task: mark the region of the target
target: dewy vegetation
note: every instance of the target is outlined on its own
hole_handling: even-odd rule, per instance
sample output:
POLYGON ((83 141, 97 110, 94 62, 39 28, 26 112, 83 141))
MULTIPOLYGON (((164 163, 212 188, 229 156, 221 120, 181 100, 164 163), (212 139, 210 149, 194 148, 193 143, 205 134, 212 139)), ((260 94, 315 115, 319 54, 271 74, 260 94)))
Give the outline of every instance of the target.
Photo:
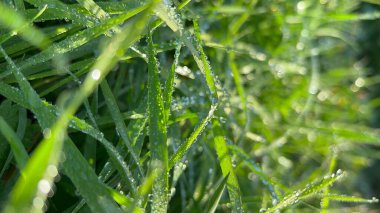
MULTIPOLYGON (((272 1, 261 0, 213 1, 137 1, 125 0, 105 1, 83 0, 5 0, 0 3, 0 203, 2 212, 268 212, 293 211, 324 212, 340 210, 359 211, 376 205, 377 199, 367 194, 359 194, 362 181, 356 174, 379 154, 372 148, 380 145, 380 132, 367 126, 371 110, 379 101, 366 105, 367 88, 379 82, 377 77, 368 77, 361 61, 357 61, 356 51, 361 47, 355 40, 360 21, 380 18, 380 12, 374 11, 358 13, 359 1, 336 0, 272 1)), ((380 1, 370 0, 365 4, 380 4, 380 1)))

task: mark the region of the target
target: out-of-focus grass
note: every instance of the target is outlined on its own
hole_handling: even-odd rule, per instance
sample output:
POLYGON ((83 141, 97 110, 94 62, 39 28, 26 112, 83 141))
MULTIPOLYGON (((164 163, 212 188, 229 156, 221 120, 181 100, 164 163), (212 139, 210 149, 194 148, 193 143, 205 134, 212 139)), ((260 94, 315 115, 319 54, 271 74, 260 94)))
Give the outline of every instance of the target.
MULTIPOLYGON (((353 183, 367 180, 357 176, 358 172, 378 157, 379 131, 367 125, 373 103, 369 100, 368 89, 378 81, 377 77, 371 77, 361 61, 357 60, 358 51, 361 47, 358 41, 360 21, 378 19, 380 14, 377 10, 358 12, 360 1, 330 0, 284 1, 280 0, 220 1, 127 1, 7 0, 0 4, 0 125, 1 205, 4 212, 50 211, 55 212, 144 212, 217 212, 338 211, 342 210, 359 211, 370 208, 378 199, 359 194, 353 183)), ((380 2, 371 0, 366 3, 376 4, 380 2)))

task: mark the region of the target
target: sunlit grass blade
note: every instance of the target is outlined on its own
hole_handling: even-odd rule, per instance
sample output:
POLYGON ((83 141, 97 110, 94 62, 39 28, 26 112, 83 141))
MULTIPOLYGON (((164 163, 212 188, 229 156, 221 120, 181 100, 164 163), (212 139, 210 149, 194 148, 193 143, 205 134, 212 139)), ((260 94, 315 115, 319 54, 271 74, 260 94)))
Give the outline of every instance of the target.
POLYGON ((152 211, 157 212, 166 212, 168 204, 168 161, 167 138, 167 124, 165 116, 165 112, 159 76, 159 70, 155 56, 151 32, 149 32, 147 41, 148 43, 148 99, 149 121, 149 134, 151 158, 151 168, 154 172, 159 174, 157 177, 153 186, 153 190, 152 211))
MULTIPOLYGON (((18 181, 12 192, 11 197, 5 209, 10 212, 22 212, 31 209, 39 211, 43 208, 43 204, 48 192, 51 190, 51 185, 55 175, 50 175, 47 171, 48 166, 56 168, 59 160, 63 143, 63 139, 64 135, 58 135, 50 132, 50 129, 46 129, 45 138, 38 147, 31 158, 26 165, 22 172, 24 174, 18 181), (42 205, 31 205, 32 199, 38 199, 42 205), (40 188, 36 193, 37 185, 43 183, 44 187, 43 189, 40 188), (56 141, 58 137, 62 137, 62 142, 56 141)), ((39 111, 40 104, 39 101, 39 97, 22 74, 20 70, 6 53, 1 46, 0 50, 11 67, 13 73, 23 92, 25 98, 29 99, 29 103, 34 111, 39 111)))
POLYGON ((101 20, 104 19, 108 18, 109 16, 103 9, 92 0, 77 0, 81 5, 93 14, 98 18, 101 20))
POLYGON ((309 197, 320 192, 320 190, 321 190, 337 181, 338 180, 343 177, 343 172, 339 169, 336 173, 329 176, 324 177, 323 179, 317 182, 311 184, 307 187, 296 191, 286 196, 276 205, 266 210, 265 209, 265 213, 269 213, 278 211, 290 206, 296 204, 301 200, 309 197))
POLYGON ((16 134, 12 129, 0 115, 0 131, 10 144, 12 151, 18 166, 20 170, 24 168, 29 157, 27 152, 23 144, 16 134))
POLYGON ((241 193, 239 185, 234 169, 232 162, 225 139, 225 135, 223 134, 223 130, 220 125, 218 121, 213 121, 212 126, 214 137, 214 146, 217 153, 221 169, 224 176, 228 176, 227 187, 230 199, 232 206, 232 210, 235 212, 244 212, 245 210, 242 202, 241 193))
POLYGON ((373 199, 366 199, 358 197, 352 196, 343 195, 335 194, 323 194, 319 196, 323 197, 321 198, 326 198, 330 200, 331 201, 340 202, 357 203, 378 203, 379 201, 377 198, 373 197, 371 198, 373 199))

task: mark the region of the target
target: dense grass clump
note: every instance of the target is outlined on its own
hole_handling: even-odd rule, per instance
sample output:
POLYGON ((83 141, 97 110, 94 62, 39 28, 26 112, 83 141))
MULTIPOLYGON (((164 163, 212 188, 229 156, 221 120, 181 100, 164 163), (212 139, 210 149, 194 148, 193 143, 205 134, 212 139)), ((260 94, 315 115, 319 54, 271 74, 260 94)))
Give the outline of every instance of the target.
MULTIPOLYGON (((377 106, 369 96, 370 88, 378 82, 376 75, 368 75, 365 62, 358 57, 361 47, 358 41, 361 20, 377 20, 380 13, 375 10, 359 10, 363 2, 342 0, 303 0, 172 1, 18 0, 7 0, 0 3, 0 205, 3 212, 249 212, 296 212, 362 211, 376 207, 377 199, 360 188, 366 185, 359 172, 379 156, 376 147, 380 145, 379 130, 368 126, 372 108, 377 106)), ((376 0, 367 0, 367 5, 380 3, 376 0)))

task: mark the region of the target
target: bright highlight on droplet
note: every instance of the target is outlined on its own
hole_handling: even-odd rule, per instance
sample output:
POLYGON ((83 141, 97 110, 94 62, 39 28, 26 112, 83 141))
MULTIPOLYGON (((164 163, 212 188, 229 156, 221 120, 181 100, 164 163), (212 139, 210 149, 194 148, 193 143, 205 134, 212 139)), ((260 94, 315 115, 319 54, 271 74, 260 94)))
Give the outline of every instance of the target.
POLYGON ((56 177, 58 175, 58 171, 56 167, 57 166, 51 165, 50 164, 47 168, 47 173, 48 173, 50 177, 56 177))
POLYGON ((43 179, 44 180, 39 181, 38 186, 39 191, 40 191, 45 194, 48 194, 50 190, 51 189, 50 184, 47 180, 43 179))
POLYGON ((43 199, 39 198, 41 197, 37 197, 33 199, 33 204, 34 208, 38 209, 42 209, 44 207, 44 203, 43 199))
POLYGON ((99 69, 94 69, 91 73, 91 77, 95 80, 99 80, 101 75, 101 73, 99 69))
POLYGON ((50 138, 51 136, 51 132, 50 128, 47 128, 43 130, 43 134, 46 139, 50 138))

